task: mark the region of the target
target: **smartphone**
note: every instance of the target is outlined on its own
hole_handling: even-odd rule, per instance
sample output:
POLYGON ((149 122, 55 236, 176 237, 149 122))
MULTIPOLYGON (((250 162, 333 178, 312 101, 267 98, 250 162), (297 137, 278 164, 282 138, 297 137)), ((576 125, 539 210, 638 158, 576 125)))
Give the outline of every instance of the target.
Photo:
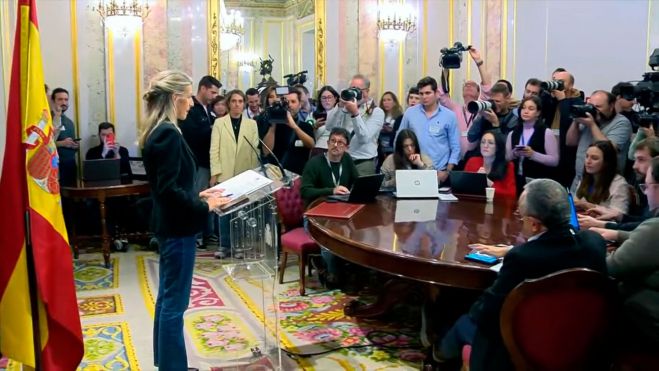
POLYGON ((77 142, 81 141, 81 138, 74 138, 73 141, 77 142))
POLYGON ((468 260, 472 261, 489 265, 493 265, 497 263, 498 263, 499 259, 493 256, 476 252, 472 252, 466 255, 465 254, 465 259, 468 260))
POLYGON ((115 144, 115 135, 113 133, 109 133, 106 138, 106 145, 111 146, 115 144))
POLYGON ((326 119, 327 117, 327 112, 316 112, 314 111, 312 115, 313 115, 313 118, 317 120, 321 118, 326 119))
POLYGON ((519 151, 519 150, 523 150, 527 147, 523 145, 516 145, 514 148, 514 150, 519 151))

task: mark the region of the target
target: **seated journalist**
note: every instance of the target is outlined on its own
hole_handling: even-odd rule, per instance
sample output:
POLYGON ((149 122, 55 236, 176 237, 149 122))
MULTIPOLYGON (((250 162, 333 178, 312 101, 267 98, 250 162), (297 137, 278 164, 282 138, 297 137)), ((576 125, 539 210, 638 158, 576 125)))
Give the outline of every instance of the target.
POLYGON ((107 122, 101 122, 98 127, 98 136, 100 140, 100 144, 97 146, 89 149, 86 154, 86 160, 107 159, 120 159, 120 172, 122 177, 132 177, 132 172, 130 166, 128 150, 124 147, 119 145, 115 140, 115 135, 114 124, 107 122))
POLYGON ((519 212, 523 222, 522 233, 528 239, 526 243, 515 246, 507 253, 496 280, 480 297, 472 306, 469 312, 459 318, 433 350, 433 357, 437 362, 458 361, 461 354, 462 347, 467 344, 472 344, 470 363, 471 370, 499 369, 508 370, 513 369, 510 357, 503 343, 499 323, 501 308, 508 294, 519 284, 525 280, 538 278, 564 269, 582 267, 606 273, 606 265, 605 258, 606 248, 604 239, 594 232, 586 231, 575 233, 570 224, 570 208, 567 192, 559 183, 548 179, 536 179, 526 185, 519 199, 519 212))
POLYGON ((396 183, 396 170, 409 170, 413 169, 426 170, 430 170, 434 169, 432 161, 429 157, 422 153, 415 133, 410 129, 402 129, 395 140, 394 152, 386 157, 381 167, 381 171, 385 176, 382 187, 395 187, 396 183))

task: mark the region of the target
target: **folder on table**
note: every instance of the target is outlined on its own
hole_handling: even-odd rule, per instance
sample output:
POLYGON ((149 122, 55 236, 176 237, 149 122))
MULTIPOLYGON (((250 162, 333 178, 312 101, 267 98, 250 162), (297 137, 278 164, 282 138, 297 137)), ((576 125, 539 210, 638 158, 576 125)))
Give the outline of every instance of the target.
POLYGON ((305 214, 307 216, 324 217, 330 218, 349 219, 365 206, 364 204, 355 204, 339 202, 323 202, 318 205, 306 211, 305 214))

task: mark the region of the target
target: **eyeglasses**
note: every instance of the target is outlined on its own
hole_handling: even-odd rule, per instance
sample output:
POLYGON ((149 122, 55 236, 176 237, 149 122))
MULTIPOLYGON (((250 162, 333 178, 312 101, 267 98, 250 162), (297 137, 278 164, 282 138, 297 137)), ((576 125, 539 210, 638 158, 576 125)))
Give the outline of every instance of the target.
POLYGON ((332 146, 343 147, 347 145, 347 143, 342 141, 333 140, 329 140, 328 143, 332 146))
POLYGON ((335 100, 335 97, 332 95, 328 96, 321 96, 320 100, 323 101, 330 101, 335 100))
POLYGON ((655 185, 659 184, 659 183, 645 183, 643 184, 639 184, 639 187, 641 191, 645 193, 649 185, 655 185))

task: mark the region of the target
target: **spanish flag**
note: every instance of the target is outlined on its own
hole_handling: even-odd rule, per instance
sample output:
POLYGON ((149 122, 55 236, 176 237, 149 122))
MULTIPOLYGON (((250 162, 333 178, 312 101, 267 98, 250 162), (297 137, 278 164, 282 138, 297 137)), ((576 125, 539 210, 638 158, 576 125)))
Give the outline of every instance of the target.
POLYGON ((33 369, 38 359, 40 369, 71 371, 78 367, 84 351, 73 277, 72 256, 63 219, 58 181, 58 160, 48 102, 45 92, 40 43, 35 0, 19 0, 8 108, 5 149, 0 184, 0 303, 0 353, 33 369), (33 296, 39 310, 32 312, 29 283, 35 282, 36 292, 33 296), (33 318, 38 319, 38 328, 33 328, 33 318), (26 247, 29 243, 32 247, 31 257, 26 247), (41 347, 35 357, 35 343, 41 347), (39 334, 39 342, 34 342, 34 334, 39 334), (34 269, 27 269, 32 260, 34 269))

